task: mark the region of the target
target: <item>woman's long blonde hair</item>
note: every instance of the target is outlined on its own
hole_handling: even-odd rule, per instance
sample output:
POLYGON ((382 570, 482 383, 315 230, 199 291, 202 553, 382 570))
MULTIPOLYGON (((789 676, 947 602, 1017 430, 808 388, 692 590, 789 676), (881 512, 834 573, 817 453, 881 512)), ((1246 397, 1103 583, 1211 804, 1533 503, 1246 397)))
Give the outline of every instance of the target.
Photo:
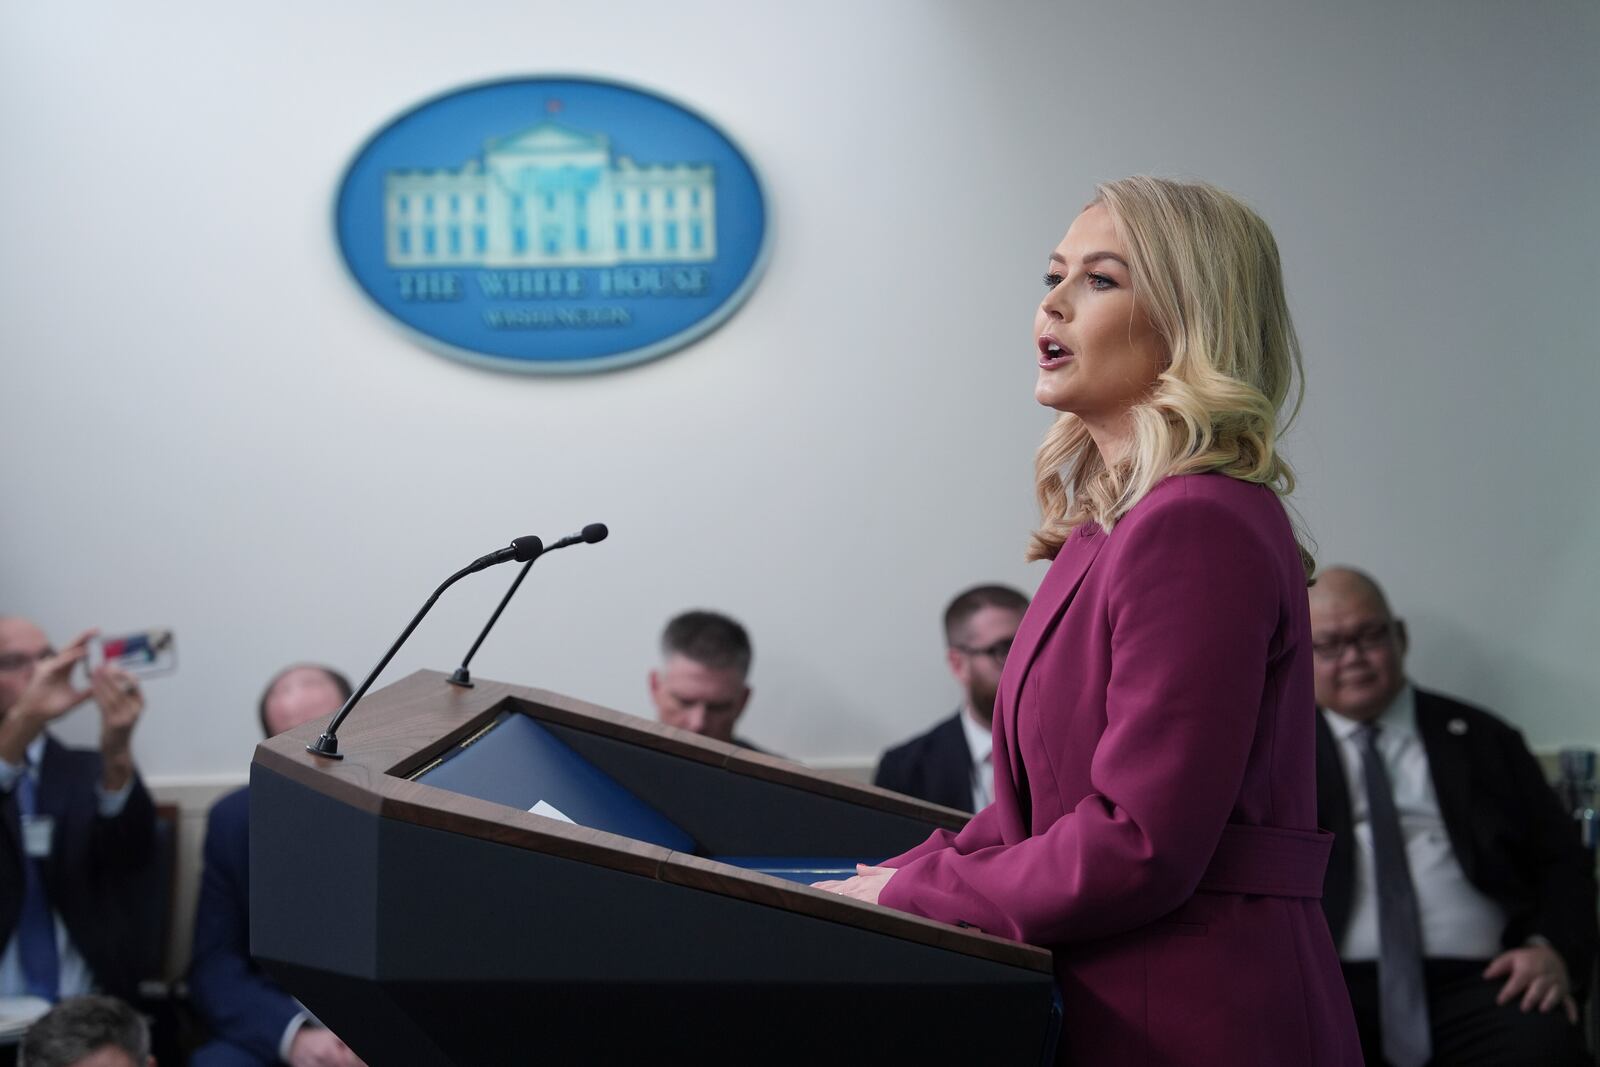
MULTIPOLYGON (((1074 414, 1060 414, 1036 453, 1036 492, 1043 520, 1029 541, 1027 559, 1053 558, 1076 526, 1091 521, 1108 530, 1162 479, 1175 474, 1214 472, 1266 485, 1284 497, 1295 487, 1292 469, 1277 451, 1276 441, 1298 410, 1303 391, 1301 354, 1284 295, 1278 247, 1264 220, 1242 202, 1212 185, 1137 176, 1099 185, 1095 202, 1105 205, 1129 254, 1134 297, 1165 341, 1171 359, 1147 397, 1132 409, 1133 442, 1124 458, 1107 468, 1085 425, 1074 414)), ((1309 576, 1313 561, 1302 543, 1301 552, 1309 576)))

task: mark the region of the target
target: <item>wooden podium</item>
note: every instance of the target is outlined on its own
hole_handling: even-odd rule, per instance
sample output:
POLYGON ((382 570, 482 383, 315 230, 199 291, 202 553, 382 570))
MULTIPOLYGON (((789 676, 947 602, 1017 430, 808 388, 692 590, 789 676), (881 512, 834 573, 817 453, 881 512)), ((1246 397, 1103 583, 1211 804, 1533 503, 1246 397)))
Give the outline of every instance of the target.
POLYGON ((937 827, 958 828, 966 815, 875 788, 848 784, 782 760, 542 691, 480 680, 470 690, 451 686, 443 673, 420 672, 365 698, 341 729, 342 761, 305 752, 325 724, 315 722, 260 744, 251 770, 251 950, 268 971, 374 1067, 551 1063, 803 1063, 870 1057, 885 1062, 1038 1064, 1051 1058, 1059 1019, 1050 955, 1043 950, 814 890, 804 883, 857 861, 874 862, 912 847, 937 827))

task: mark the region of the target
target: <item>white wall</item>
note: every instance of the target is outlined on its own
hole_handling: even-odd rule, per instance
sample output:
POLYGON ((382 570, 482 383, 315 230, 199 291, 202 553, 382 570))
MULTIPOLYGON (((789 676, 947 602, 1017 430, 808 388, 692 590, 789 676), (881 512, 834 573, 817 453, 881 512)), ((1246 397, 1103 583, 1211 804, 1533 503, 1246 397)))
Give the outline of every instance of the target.
MULTIPOLYGON (((138 753, 152 776, 240 774, 256 738, 252 706, 267 674, 291 658, 325 658, 359 677, 443 575, 517 533, 561 534, 598 519, 613 526, 610 542, 545 559, 474 664, 480 675, 536 684, 639 712, 658 628, 676 609, 705 604, 742 617, 758 643, 749 735, 800 758, 866 757, 952 707, 936 619, 950 593, 978 579, 1035 587, 1043 571, 1019 558, 1032 520, 1031 456, 1048 418, 1032 404, 1031 313, 1045 256, 1096 180, 1138 171, 1207 177, 1251 199, 1277 229, 1309 365, 1309 400, 1288 446, 1304 478, 1297 500, 1326 558, 1364 563, 1386 581, 1413 629, 1415 675, 1508 713, 1541 745, 1600 740, 1596 546, 1600 544, 1591 412, 1596 389, 1600 10, 1591 3, 1024 3, 596 4, 362 2, 236 5, 169 2, 10 4, 0 14, 0 340, 5 382, 0 434, 0 603, 66 639, 76 627, 176 626, 182 670, 155 683, 138 753), (499 375, 448 362, 406 341, 345 279, 329 229, 330 201, 345 162, 374 129, 426 96, 487 77, 551 72, 617 77, 676 96, 720 122, 765 173, 777 231, 767 278, 735 319, 696 346, 641 368, 573 381, 499 375)), ((457 586, 394 663, 389 676, 454 663, 511 576, 507 569, 457 586)), ((66 731, 92 742, 87 710, 66 731)))

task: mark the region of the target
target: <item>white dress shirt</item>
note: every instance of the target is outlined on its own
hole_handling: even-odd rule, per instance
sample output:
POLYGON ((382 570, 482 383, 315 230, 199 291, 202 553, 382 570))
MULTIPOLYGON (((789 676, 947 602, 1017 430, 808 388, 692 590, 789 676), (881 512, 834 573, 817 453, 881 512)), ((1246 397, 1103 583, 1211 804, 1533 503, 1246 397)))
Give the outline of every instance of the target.
POLYGON ((977 722, 970 708, 963 704, 960 717, 967 746, 972 761, 970 771, 973 811, 978 812, 990 805, 993 799, 992 729, 977 722))
MULTIPOLYGON (((55 930, 59 968, 59 991, 62 998, 94 992, 93 977, 87 964, 73 943, 60 914, 52 909, 55 930)), ((0 793, 11 794, 21 774, 29 773, 37 787, 39 770, 47 740, 42 733, 27 748, 27 766, 20 766, 0 758, 0 793)), ((12 936, 0 957, 0 996, 19 996, 27 993, 16 936, 12 936)), ((107 792, 97 784, 96 788, 100 815, 110 818, 121 813, 132 791, 132 781, 116 792, 107 792)))
MULTIPOLYGON (((1507 918, 1500 906, 1468 882, 1454 851, 1441 815, 1424 745, 1417 731, 1414 690, 1408 683, 1375 721, 1381 727, 1376 744, 1391 781, 1405 849, 1419 907, 1424 953, 1428 958, 1491 959, 1502 951, 1501 937, 1507 918)), ((1340 946, 1341 959, 1367 962, 1378 958, 1377 908, 1371 831, 1358 732, 1363 724, 1322 708, 1322 713, 1337 742, 1347 781, 1355 848, 1350 918, 1340 946)))

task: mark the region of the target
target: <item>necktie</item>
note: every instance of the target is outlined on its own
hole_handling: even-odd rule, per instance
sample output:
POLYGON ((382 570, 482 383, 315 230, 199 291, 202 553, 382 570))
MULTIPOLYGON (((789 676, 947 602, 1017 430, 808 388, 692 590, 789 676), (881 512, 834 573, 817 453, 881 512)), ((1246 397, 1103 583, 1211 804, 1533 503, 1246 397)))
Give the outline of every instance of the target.
MULTIPOLYGON (((38 860, 28 854, 25 846, 23 858, 24 882, 22 904, 16 935, 20 963, 28 994, 52 1001, 57 1000, 59 989, 59 965, 54 918, 42 879, 38 860)), ((36 813, 36 788, 30 769, 25 767, 17 779, 15 788, 19 813, 25 826, 28 817, 36 813)))
POLYGON ((1390 780, 1377 745, 1379 727, 1368 723, 1358 732, 1373 848, 1378 909, 1380 1022, 1384 1057, 1395 1067, 1422 1067, 1431 1057, 1431 1037, 1423 969, 1423 951, 1418 906, 1390 780))

